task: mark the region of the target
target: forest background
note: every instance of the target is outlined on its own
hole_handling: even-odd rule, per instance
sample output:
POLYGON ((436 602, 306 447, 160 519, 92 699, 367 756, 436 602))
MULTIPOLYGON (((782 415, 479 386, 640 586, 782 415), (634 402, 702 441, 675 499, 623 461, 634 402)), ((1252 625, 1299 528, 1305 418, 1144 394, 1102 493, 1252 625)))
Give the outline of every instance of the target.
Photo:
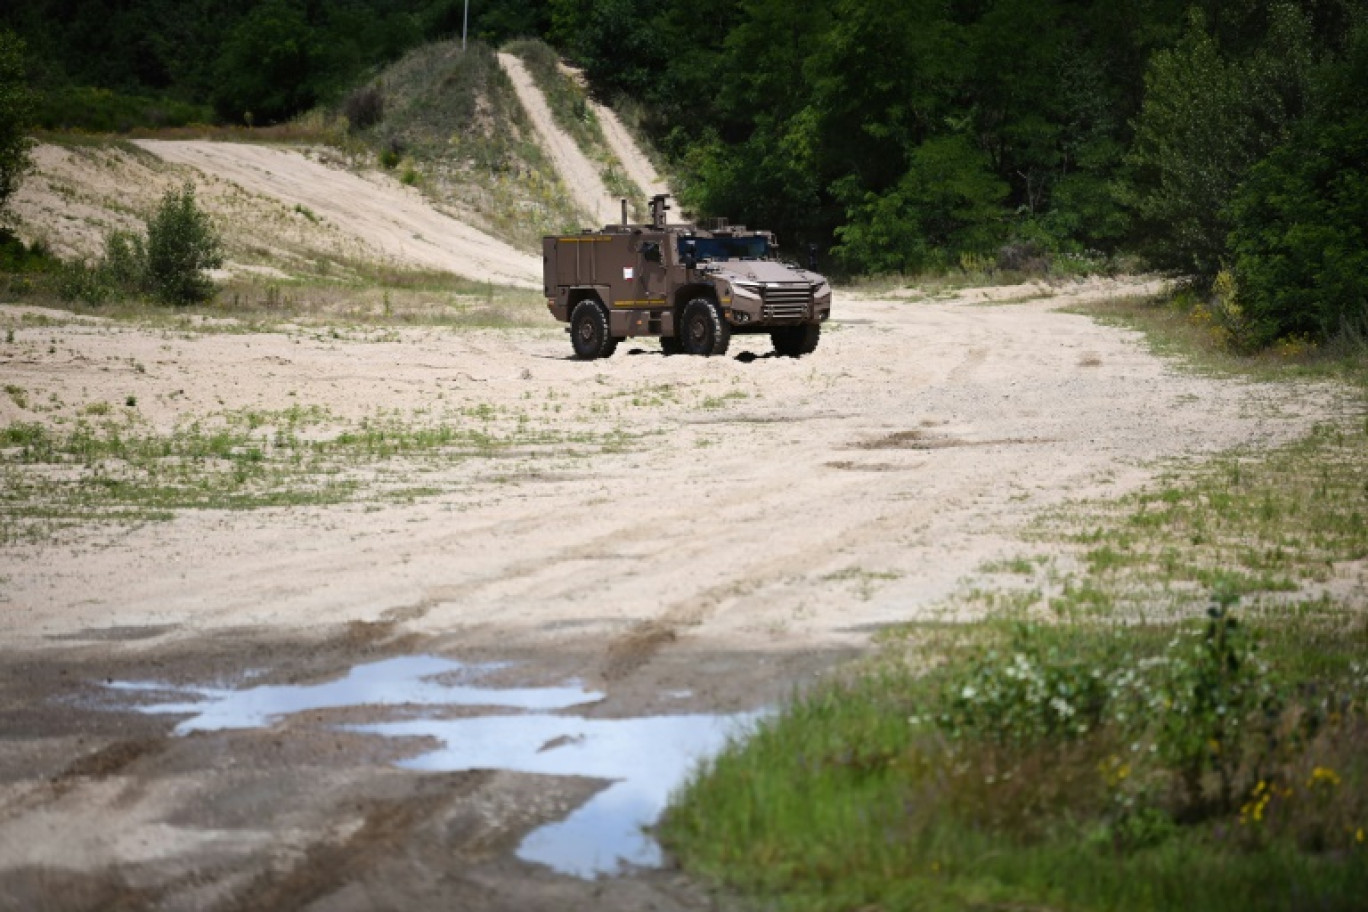
MULTIPOLYGON (((690 210, 776 230, 792 249, 817 244, 833 269, 850 276, 985 267, 1090 270, 1132 266, 1184 276, 1201 295, 1214 293, 1232 345, 1253 350, 1289 338, 1313 344, 1368 336, 1368 75, 1368 4, 1361 0, 975 0, 694 0, 688 4, 624 0, 472 0, 470 39, 497 46, 520 36, 544 39, 584 72, 595 94, 627 110, 667 160, 679 198, 690 210)), ((41 128, 110 131, 204 120, 266 126, 323 106, 339 109, 349 93, 416 44, 462 33, 465 0, 30 0, 0 8, 0 27, 21 39, 0 46, 18 56, 31 99, 31 123, 41 128)))

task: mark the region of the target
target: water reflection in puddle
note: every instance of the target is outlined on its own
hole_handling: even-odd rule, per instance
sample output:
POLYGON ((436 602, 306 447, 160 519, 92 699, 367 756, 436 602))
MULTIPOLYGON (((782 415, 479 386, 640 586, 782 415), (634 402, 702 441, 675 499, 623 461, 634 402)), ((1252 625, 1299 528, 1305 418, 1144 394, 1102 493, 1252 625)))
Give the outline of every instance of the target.
POLYGON ((599 702, 604 695, 574 686, 510 689, 493 689, 433 680, 439 676, 471 677, 504 666, 494 665, 472 666, 434 656, 421 655, 395 658, 357 666, 341 679, 312 685, 268 685, 239 689, 199 687, 179 688, 151 682, 113 682, 107 686, 121 691, 193 694, 193 700, 137 706, 142 713, 190 715, 174 728, 177 735, 197 731, 264 727, 284 715, 313 710, 365 706, 500 706, 531 710, 552 710, 599 702))
POLYGON ((657 866, 662 862, 660 847, 641 829, 655 823, 672 790, 680 785, 694 763, 715 754, 755 716, 684 715, 621 719, 588 719, 545 714, 448 720, 410 720, 353 727, 353 730, 397 737, 426 735, 442 740, 444 747, 400 763, 410 769, 453 771, 489 768, 553 775, 574 775, 616 780, 565 819, 533 831, 518 848, 518 856, 582 878, 618 871, 621 865, 657 866))
POLYGON ((471 666, 433 656, 409 656, 357 666, 339 680, 312 685, 267 685, 237 689, 200 687, 178 688, 152 682, 113 682, 108 686, 124 693, 187 694, 190 698, 135 706, 143 713, 187 715, 175 728, 176 733, 263 727, 286 715, 310 710, 368 706, 426 706, 509 707, 524 711, 513 715, 486 715, 457 719, 417 719, 348 726, 347 730, 389 737, 430 736, 444 746, 399 763, 404 768, 433 771, 496 769, 547 775, 574 775, 613 781, 565 819, 530 832, 516 851, 519 857, 583 879, 620 872, 624 866, 659 866, 661 848, 642 829, 656 822, 672 790, 680 785, 693 764, 720 751, 730 736, 742 734, 758 715, 678 715, 620 719, 592 719, 549 712, 599 702, 604 696, 574 684, 557 687, 497 689, 473 686, 464 680, 501 666, 471 666))

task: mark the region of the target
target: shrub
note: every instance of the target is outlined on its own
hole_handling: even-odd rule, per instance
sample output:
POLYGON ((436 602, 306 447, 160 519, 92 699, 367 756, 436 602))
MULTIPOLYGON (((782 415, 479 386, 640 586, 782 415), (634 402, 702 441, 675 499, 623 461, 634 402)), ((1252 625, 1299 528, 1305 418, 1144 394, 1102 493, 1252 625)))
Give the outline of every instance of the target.
POLYGON ((381 121, 384 116, 384 99, 377 87, 369 86, 353 91, 346 99, 343 105, 343 113, 347 118, 351 129, 355 131, 365 130, 381 121))
POLYGON ((1000 205, 1010 188, 992 173, 988 157, 960 135, 929 139, 911 154, 910 167, 895 186, 881 193, 867 192, 855 178, 844 178, 832 189, 846 206, 847 223, 836 230, 841 243, 831 252, 853 271, 885 272, 916 271, 945 265, 947 253, 986 255, 998 246, 1002 232, 997 218, 1000 205))
POLYGON ((205 214, 196 206, 193 185, 187 184, 179 191, 168 191, 147 225, 146 236, 132 232, 116 230, 106 237, 104 254, 96 263, 74 262, 64 264, 58 273, 57 290, 61 299, 99 306, 120 295, 133 297, 147 295, 162 303, 174 305, 187 305, 209 299, 214 285, 204 271, 222 265, 221 242, 205 214))
POLYGON ((221 241, 205 213, 196 204, 193 184, 186 183, 180 191, 168 191, 147 226, 145 282, 148 290, 159 302, 179 306, 205 301, 212 295, 213 285, 205 270, 221 267, 223 261, 221 241))
POLYGON ((63 301, 77 301, 94 306, 99 306, 109 302, 120 291, 107 281, 107 276, 98 264, 93 265, 83 262, 64 263, 58 273, 56 287, 58 295, 63 301))

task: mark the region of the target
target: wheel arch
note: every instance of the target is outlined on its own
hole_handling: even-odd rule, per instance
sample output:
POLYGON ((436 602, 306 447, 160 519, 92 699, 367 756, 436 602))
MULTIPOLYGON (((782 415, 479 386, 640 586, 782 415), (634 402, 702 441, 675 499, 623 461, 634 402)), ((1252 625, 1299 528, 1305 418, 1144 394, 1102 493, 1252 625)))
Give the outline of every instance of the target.
POLYGON ((672 306, 676 314, 680 314, 685 306, 691 301, 700 297, 707 298, 715 304, 719 302, 717 290, 712 284, 695 282, 684 285, 675 290, 672 302, 672 306))
POLYGON ((572 313, 575 306, 585 300, 594 300, 607 311, 607 300, 609 296, 609 291, 606 287, 598 286, 574 286, 567 289, 566 306, 567 314, 572 313))

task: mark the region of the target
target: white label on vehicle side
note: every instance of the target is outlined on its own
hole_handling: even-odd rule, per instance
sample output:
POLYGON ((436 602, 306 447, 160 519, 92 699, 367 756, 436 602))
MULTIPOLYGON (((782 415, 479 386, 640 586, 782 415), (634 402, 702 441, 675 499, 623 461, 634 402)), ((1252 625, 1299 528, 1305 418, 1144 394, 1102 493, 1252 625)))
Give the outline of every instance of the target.
POLYGON ((634 277, 634 267, 623 267, 623 280, 632 280, 634 277))

